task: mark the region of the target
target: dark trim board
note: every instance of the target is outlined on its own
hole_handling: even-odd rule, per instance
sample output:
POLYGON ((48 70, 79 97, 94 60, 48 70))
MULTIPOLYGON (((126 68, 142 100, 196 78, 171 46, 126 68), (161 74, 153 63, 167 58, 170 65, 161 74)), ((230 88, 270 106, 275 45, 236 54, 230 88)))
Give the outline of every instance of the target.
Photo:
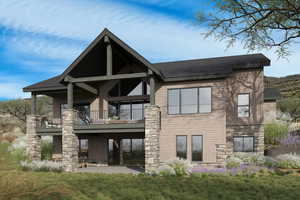
POLYGON ((37 128, 37 134, 41 136, 49 136, 62 135, 62 128, 37 128))
POLYGON ((102 129, 78 129, 74 130, 74 133, 77 134, 97 134, 112 133, 116 134, 117 133, 139 133, 144 134, 145 130, 140 128, 135 128, 137 129, 132 128, 134 129, 106 129, 108 130, 102 129))
POLYGON ((133 73, 129 74, 119 74, 115 75, 97 76, 86 77, 78 78, 66 78, 65 81, 68 81, 73 83, 88 82, 104 81, 111 80, 132 79, 130 78, 145 78, 149 75, 146 73, 133 73))

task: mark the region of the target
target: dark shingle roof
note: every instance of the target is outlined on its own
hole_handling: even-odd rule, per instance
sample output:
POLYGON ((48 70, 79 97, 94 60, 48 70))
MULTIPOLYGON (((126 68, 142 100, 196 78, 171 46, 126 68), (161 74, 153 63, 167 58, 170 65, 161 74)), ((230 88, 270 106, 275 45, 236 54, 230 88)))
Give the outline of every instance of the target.
MULTIPOLYGON (((248 55, 232 56, 224 57, 220 57, 204 59, 189 60, 172 62, 167 62, 151 64, 155 68, 161 72, 164 81, 174 81, 187 80, 202 79, 219 78, 226 77, 231 74, 233 70, 240 69, 244 69, 260 67, 270 65, 270 60, 262 54, 252 54, 248 55)), ((29 86, 23 89, 24 92, 45 91, 66 89, 66 86, 60 83, 63 75, 60 75, 49 79, 29 86)))
POLYGON ((155 63, 154 66, 160 70, 165 78, 185 77, 192 76, 223 75, 231 74, 232 70, 239 69, 245 69, 266 66, 270 65, 270 60, 262 54, 249 54, 251 55, 246 55, 232 56, 211 58, 203 59, 189 60, 173 62, 155 63))
POLYGON ((23 89, 24 92, 44 91, 59 90, 66 89, 66 86, 60 83, 59 81, 61 77, 61 75, 54 77, 37 83, 26 87, 24 88, 23 89))
POLYGON ((278 88, 265 88, 264 91, 264 100, 267 101, 274 101, 280 98, 281 96, 280 92, 278 88))

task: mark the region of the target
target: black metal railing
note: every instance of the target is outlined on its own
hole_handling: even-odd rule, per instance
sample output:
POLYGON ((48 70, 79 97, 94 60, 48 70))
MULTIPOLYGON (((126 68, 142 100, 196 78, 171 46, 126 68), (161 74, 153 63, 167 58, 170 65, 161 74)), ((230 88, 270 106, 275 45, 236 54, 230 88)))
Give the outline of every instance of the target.
POLYGON ((37 128, 62 128, 62 122, 61 118, 55 118, 47 116, 42 116, 37 119, 37 128))
POLYGON ((75 118, 74 120, 77 125, 99 124, 119 123, 124 122, 124 123, 144 120, 144 109, 121 109, 118 111, 113 110, 103 111, 77 111, 75 114, 75 118))

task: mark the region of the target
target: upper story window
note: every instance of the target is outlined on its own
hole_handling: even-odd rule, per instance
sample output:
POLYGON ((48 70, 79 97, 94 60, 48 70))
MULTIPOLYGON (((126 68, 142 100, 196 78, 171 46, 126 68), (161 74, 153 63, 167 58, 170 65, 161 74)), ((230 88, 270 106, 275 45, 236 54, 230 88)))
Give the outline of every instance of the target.
POLYGON ((173 89, 169 89, 168 92, 168 114, 182 114, 203 113, 207 113, 211 112, 211 90, 210 86, 205 88, 189 88, 173 89))
POLYGON ((250 95, 248 94, 239 94, 238 97, 238 117, 249 117, 250 115, 250 95))

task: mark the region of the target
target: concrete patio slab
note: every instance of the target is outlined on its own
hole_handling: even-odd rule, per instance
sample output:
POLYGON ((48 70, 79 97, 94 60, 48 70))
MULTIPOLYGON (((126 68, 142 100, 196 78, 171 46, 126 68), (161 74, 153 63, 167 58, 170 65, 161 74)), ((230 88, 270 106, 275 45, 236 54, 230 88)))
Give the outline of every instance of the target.
POLYGON ((78 168, 78 171, 76 172, 92 173, 96 173, 113 174, 136 174, 143 173, 144 171, 144 169, 140 167, 135 167, 117 166, 108 166, 96 167, 96 166, 94 167, 78 168))

